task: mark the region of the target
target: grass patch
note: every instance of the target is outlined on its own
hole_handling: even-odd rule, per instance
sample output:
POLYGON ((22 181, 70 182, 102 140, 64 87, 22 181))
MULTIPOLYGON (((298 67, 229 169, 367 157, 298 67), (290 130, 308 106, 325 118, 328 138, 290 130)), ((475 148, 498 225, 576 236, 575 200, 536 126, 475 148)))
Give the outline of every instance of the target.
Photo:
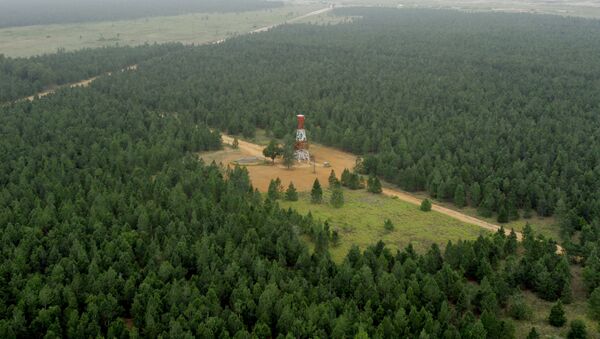
MULTIPOLYGON (((345 205, 341 208, 337 209, 326 203, 318 205, 310 204, 310 193, 300 193, 298 202, 280 201, 281 207, 286 208, 290 207, 303 214, 311 212, 314 217, 322 221, 328 221, 332 230, 337 230, 341 238, 338 246, 330 246, 330 252, 335 262, 341 262, 353 244, 357 245, 362 249, 377 242, 382 239, 390 249, 404 248, 411 242, 416 250, 422 252, 426 251, 432 243, 436 243, 443 247, 448 240, 456 241, 460 239, 474 239, 486 231, 477 226, 467 224, 436 212, 421 212, 419 207, 403 201, 382 195, 374 195, 363 190, 359 191, 344 190, 345 205), (393 231, 384 230, 384 221, 389 218, 395 226, 393 231)), ((329 201, 330 193, 326 191, 324 195, 324 201, 329 201)))
POLYGON ((600 338, 600 324, 589 318, 587 311, 587 294, 582 284, 581 267, 577 266, 571 266, 573 297, 573 302, 564 306, 567 323, 562 328, 557 328, 550 325, 547 320, 550 310, 554 303, 542 300, 533 293, 528 291, 523 292, 524 301, 531 307, 533 312, 532 319, 525 321, 514 321, 518 338, 525 338, 529 332, 531 328, 535 326, 542 338, 549 338, 566 337, 569 329, 569 325, 572 320, 579 319, 585 322, 588 334, 588 338, 600 338))
MULTIPOLYGON (((532 213, 534 215, 528 219, 521 218, 517 220, 502 224, 498 223, 496 214, 489 218, 483 217, 478 214, 476 208, 470 207, 459 208, 450 202, 433 199, 427 194, 424 191, 423 192, 410 193, 421 199, 428 198, 437 205, 458 211, 467 215, 472 216, 490 223, 504 226, 505 229, 509 229, 513 228, 517 231, 522 232, 527 222, 529 223, 536 234, 541 234, 548 238, 552 238, 556 241, 560 242, 561 238, 559 233, 559 229, 555 217, 539 217, 534 210, 532 213)), ((398 188, 388 184, 384 184, 387 187, 398 188)), ((519 215, 523 215, 523 211, 519 211, 519 215)))

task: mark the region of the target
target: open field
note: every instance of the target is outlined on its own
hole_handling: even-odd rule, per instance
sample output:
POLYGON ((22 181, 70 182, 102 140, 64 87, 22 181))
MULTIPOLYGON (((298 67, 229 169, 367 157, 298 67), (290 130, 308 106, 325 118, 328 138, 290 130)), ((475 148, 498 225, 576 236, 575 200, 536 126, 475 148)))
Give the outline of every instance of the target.
POLYGON ((285 208, 291 207, 302 214, 312 213, 315 218, 322 221, 328 221, 332 230, 337 230, 340 236, 339 246, 330 246, 330 252, 335 262, 341 262, 354 243, 363 249, 381 240, 391 249, 401 249, 412 243, 416 250, 423 253, 434 243, 444 246, 448 240, 456 241, 460 239, 474 239, 485 231, 479 227, 462 222, 435 211, 426 213, 419 210, 418 206, 406 202, 389 196, 372 194, 362 190, 353 191, 344 189, 345 205, 340 208, 335 208, 328 204, 330 194, 325 189, 324 204, 315 205, 310 203, 310 193, 301 193, 297 202, 281 201, 280 205, 285 208), (390 219, 396 227, 393 231, 384 230, 384 223, 386 219, 390 219))
POLYGON ((0 29, 0 54, 13 57, 22 57, 55 52, 59 49, 71 50, 120 45, 137 45, 147 43, 181 42, 188 44, 201 44, 211 42, 249 32, 264 27, 282 23, 323 8, 322 4, 289 5, 283 7, 265 10, 236 13, 202 13, 174 16, 155 17, 121 21, 51 25, 19 27, 0 29))
POLYGON ((493 0, 489 1, 485 0, 406 0, 402 1, 388 0, 338 0, 337 3, 342 6, 356 6, 360 5, 369 6, 386 6, 402 8, 409 7, 437 8, 467 10, 468 11, 492 11, 518 13, 527 13, 548 14, 568 16, 575 16, 593 18, 600 18, 600 2, 592 0, 588 1, 581 1, 559 0, 552 1, 540 0, 493 0))

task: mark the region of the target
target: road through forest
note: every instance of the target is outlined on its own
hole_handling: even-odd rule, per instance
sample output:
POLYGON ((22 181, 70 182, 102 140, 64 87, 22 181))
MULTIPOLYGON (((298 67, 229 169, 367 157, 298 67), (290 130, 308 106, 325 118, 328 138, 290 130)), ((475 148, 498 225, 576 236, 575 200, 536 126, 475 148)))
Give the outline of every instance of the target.
MULTIPOLYGON (((73 83, 65 84, 48 89, 27 97, 15 100, 16 101, 28 100, 31 101, 38 97, 43 97, 53 93, 61 88, 70 87, 85 87, 89 85, 100 75, 94 77, 77 82, 73 83)), ((249 34, 264 32, 276 27, 287 23, 291 23, 313 16, 322 14, 327 12, 331 10, 331 6, 326 8, 320 9, 294 18, 283 22, 284 23, 278 23, 263 27, 247 32, 249 34)), ((207 43, 208 44, 220 44, 231 38, 222 39, 207 43)), ((121 70, 123 71, 128 70, 136 70, 138 65, 131 65, 121 70)), ((112 73, 110 71, 104 75, 109 75, 112 73)))

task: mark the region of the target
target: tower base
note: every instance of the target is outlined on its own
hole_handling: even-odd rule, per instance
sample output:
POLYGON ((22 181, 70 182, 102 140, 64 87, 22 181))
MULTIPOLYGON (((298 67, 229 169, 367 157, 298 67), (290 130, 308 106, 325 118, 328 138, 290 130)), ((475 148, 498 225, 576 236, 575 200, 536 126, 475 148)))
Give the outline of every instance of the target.
POLYGON ((296 160, 301 162, 304 161, 310 161, 310 155, 307 149, 300 149, 295 151, 294 156, 296 160))

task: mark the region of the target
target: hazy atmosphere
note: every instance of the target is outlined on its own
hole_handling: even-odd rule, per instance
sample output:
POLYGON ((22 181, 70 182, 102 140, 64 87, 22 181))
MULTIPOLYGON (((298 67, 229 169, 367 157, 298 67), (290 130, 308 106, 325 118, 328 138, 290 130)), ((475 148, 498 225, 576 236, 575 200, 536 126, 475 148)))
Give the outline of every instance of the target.
POLYGON ((362 0, 315 1, 309 0, 122 0, 1 1, 0 6, 0 338, 570 338, 600 338, 600 35, 600 1, 362 0))

